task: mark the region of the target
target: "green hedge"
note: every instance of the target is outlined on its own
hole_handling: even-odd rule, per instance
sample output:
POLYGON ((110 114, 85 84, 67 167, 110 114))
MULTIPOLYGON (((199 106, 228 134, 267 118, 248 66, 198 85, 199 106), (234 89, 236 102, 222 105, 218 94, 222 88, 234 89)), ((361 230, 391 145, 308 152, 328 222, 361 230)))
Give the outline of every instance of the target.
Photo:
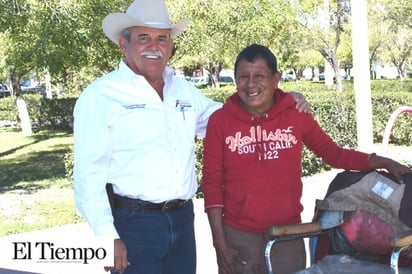
POLYGON ((18 119, 17 111, 16 102, 15 98, 11 97, 7 97, 3 98, 0 98, 0 121, 5 121, 16 122, 18 119))
MULTIPOLYGON (((41 129, 45 128, 50 129, 60 129, 72 131, 73 125, 73 118, 72 113, 76 98, 59 98, 49 99, 37 94, 25 94, 23 97, 27 107, 33 127, 41 129)), ((20 121, 15 103, 16 99, 15 97, 9 97, 0 99, 0 121, 18 122, 20 121)))
MULTIPOLYGON (((285 90, 292 90, 302 92, 306 98, 312 105, 315 117, 323 129, 340 145, 347 148, 357 148, 357 136, 356 113, 355 95, 353 91, 338 92, 329 90, 319 83, 297 82, 293 83, 289 82, 281 88, 285 90)), ((391 114, 397 109, 402 106, 412 106, 412 81, 398 82, 400 81, 375 81, 372 90, 371 96, 372 104, 373 133, 374 143, 381 143, 386 125, 391 114)), ((398 117, 392 130, 390 142, 395 145, 404 146, 412 146, 412 115, 403 114, 398 117)), ((303 176, 308 176, 330 168, 319 159, 315 157, 313 153, 305 147, 303 153, 302 168, 303 176)), ((227 87, 217 90, 206 90, 207 95, 215 100, 224 101, 228 96, 234 92, 234 87, 227 87)), ((201 148, 199 145, 197 161, 201 161, 201 148)), ((348 89, 352 88, 352 82, 345 82, 348 89)), ((200 179, 201 173, 198 174, 200 179)))
MULTIPOLYGON (((338 92, 327 90, 323 84, 302 82, 283 83, 282 89, 302 92, 313 107, 315 117, 322 127, 339 145, 350 148, 357 148, 356 128, 355 97, 351 82, 345 82, 346 92, 338 92)), ((375 143, 381 143, 387 121, 392 113, 401 106, 412 106, 412 81, 380 81, 372 81, 373 138, 375 143)), ((36 95, 25 95, 25 99, 32 122, 35 127, 67 130, 72 131, 73 122, 72 113, 76 98, 61 98, 49 99, 36 95)), ((392 130, 391 139, 391 144, 402 146, 412 146, 412 115, 405 114, 398 117, 392 130)), ((304 150, 302 167, 304 176, 310 175, 329 168, 305 148, 304 150)), ((9 97, 0 99, 0 121, 13 121, 18 122, 18 117, 15 105, 15 98, 9 97)), ((205 94, 215 100, 222 102, 236 90, 232 84, 218 89, 203 89, 205 94)), ((196 164, 198 171, 198 178, 201 179, 202 139, 198 139, 196 151, 197 155, 196 164)), ((68 176, 72 175, 72 155, 68 154, 66 158, 66 167, 68 176)))

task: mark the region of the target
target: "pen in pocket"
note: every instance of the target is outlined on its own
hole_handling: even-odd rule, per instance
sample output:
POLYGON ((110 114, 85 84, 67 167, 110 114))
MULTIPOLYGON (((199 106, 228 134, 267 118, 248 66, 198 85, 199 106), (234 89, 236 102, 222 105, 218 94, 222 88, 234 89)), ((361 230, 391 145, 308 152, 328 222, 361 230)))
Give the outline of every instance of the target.
POLYGON ((185 120, 185 106, 182 105, 180 108, 181 111, 183 116, 183 120, 185 120))

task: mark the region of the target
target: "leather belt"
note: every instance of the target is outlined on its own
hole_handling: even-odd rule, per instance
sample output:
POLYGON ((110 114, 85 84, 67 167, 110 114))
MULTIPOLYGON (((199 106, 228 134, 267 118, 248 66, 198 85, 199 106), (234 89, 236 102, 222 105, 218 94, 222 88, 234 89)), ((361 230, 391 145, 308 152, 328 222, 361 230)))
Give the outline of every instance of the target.
POLYGON ((160 203, 154 203, 138 199, 134 199, 126 197, 124 197, 114 194, 113 197, 113 204, 114 208, 124 209, 137 210, 143 210, 166 211, 173 211, 182 208, 189 200, 182 200, 178 199, 167 201, 160 203))

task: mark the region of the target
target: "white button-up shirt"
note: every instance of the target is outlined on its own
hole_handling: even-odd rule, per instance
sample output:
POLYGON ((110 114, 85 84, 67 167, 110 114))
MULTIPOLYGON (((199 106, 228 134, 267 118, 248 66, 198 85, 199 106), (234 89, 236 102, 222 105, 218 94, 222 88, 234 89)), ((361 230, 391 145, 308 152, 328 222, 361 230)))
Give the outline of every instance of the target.
POLYGON ((74 191, 77 208, 97 235, 118 236, 113 223, 113 219, 105 188, 106 183, 113 183, 114 192, 120 195, 144 200, 156 203, 174 199, 191 199, 198 187, 195 170, 195 135, 204 137, 208 119, 211 113, 222 106, 205 96, 189 82, 182 78, 175 77, 172 69, 166 68, 163 74, 165 85, 163 91, 163 101, 149 83, 141 75, 137 75, 122 61, 118 69, 91 83, 82 93, 77 100, 74 111, 74 191))

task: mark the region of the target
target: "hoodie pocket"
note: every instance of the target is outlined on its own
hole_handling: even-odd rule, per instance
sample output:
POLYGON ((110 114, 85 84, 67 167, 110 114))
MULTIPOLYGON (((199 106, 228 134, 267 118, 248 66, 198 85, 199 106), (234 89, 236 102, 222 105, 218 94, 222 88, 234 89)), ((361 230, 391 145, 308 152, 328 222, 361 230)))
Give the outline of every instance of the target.
POLYGON ((294 220, 300 213, 300 202, 289 195, 284 193, 280 194, 268 194, 266 193, 262 195, 247 195, 246 198, 243 209, 240 216, 246 226, 263 229, 276 224, 285 224, 290 223, 290 220, 294 220))

